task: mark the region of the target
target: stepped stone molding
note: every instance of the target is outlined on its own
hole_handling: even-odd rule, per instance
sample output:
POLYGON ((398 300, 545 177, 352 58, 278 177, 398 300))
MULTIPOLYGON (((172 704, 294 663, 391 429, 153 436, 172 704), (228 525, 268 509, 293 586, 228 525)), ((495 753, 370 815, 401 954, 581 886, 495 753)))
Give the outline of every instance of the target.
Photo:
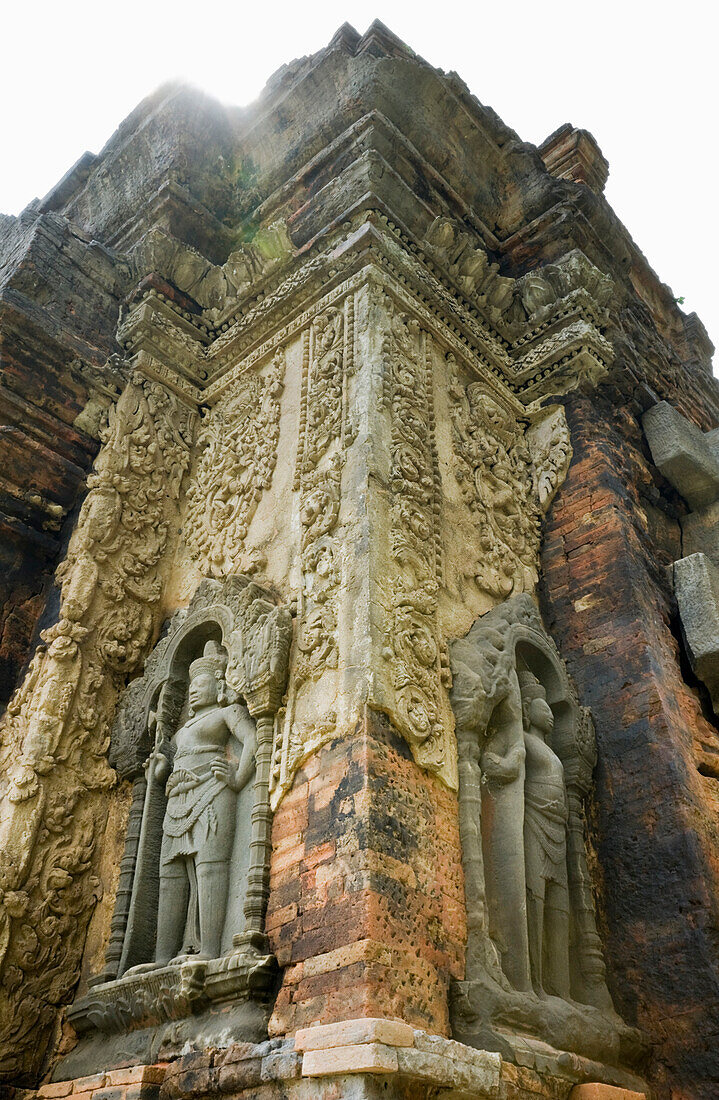
MULTIPOLYGON (((128 354, 141 350, 161 360, 184 363, 176 385, 197 385, 211 397, 221 388, 229 367, 246 358, 280 311, 287 317, 297 299, 306 299, 318 290, 371 260, 385 266, 442 315, 464 345, 469 344, 483 366, 511 387, 526 405, 551 391, 562 392, 583 381, 595 384, 612 362, 612 348, 600 332, 607 324, 606 305, 613 283, 576 250, 563 259, 517 282, 511 295, 502 278, 503 312, 476 289, 500 279, 478 242, 470 248, 469 236, 452 223, 452 240, 461 242, 454 249, 412 240, 378 211, 365 210, 351 218, 344 232, 337 231, 309 254, 290 259, 257 296, 248 296, 239 314, 229 313, 219 325, 213 324, 206 310, 192 312, 167 299, 160 282, 139 291, 140 297, 120 326, 118 338, 128 354), (481 263, 473 258, 472 265, 490 274, 461 274, 463 253, 483 255, 481 263), (143 329, 142 322, 157 318, 157 324, 143 329), (511 321, 502 317, 510 309, 511 321)), ((430 226, 430 238, 442 237, 439 230, 430 226)), ((449 224, 447 219, 437 219, 443 231, 449 224)))
POLYGON ((598 194, 603 193, 609 174, 609 166, 592 134, 585 130, 575 128, 568 124, 564 124, 551 134, 538 148, 540 154, 550 173, 560 179, 568 179, 585 184, 598 194))

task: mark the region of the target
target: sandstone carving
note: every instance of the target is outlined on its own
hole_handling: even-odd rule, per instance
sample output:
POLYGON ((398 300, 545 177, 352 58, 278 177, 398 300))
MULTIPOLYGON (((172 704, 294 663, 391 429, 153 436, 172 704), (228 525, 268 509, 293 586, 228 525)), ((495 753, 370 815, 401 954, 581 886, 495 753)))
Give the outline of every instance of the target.
POLYGON ((115 782, 105 760, 110 720, 122 679, 136 668, 147 649, 156 625, 162 586, 161 566, 182 481, 189 464, 194 414, 172 394, 136 373, 113 410, 66 559, 57 571, 61 594, 58 622, 46 631, 24 682, 8 708, 2 743, 3 804, 0 819, 3 900, 0 912, 0 956, 5 1006, 0 1018, 0 1045, 6 1065, 22 1066, 25 1051, 37 1045, 75 981, 88 921, 103 888, 95 872, 97 838, 102 827, 102 804, 97 795, 115 782))
POLYGON ((462 1041, 507 1051, 513 1031, 527 1031, 557 1047, 615 1064, 637 1054, 638 1038, 615 1014, 605 981, 601 944, 597 934, 586 862, 582 802, 590 787, 595 755, 594 736, 590 713, 580 707, 565 668, 529 594, 512 597, 478 620, 466 637, 452 644, 453 697, 460 761, 460 816, 469 935, 465 980, 455 985, 454 1032, 462 1041))
POLYGON ((172 749, 159 747, 150 758, 152 782, 164 783, 167 802, 162 829, 155 965, 166 965, 178 955, 192 954, 207 959, 219 956, 222 927, 226 910, 229 870, 237 814, 236 797, 253 777, 255 769, 256 730, 245 707, 238 703, 228 705, 224 677, 227 659, 216 642, 208 641, 203 652, 189 667, 188 718, 173 739, 172 749), (232 736, 241 750, 239 758, 228 758, 227 749, 232 736))
POLYGON ((513 593, 532 588, 536 582, 541 519, 567 472, 571 455, 571 444, 563 410, 559 407, 528 428, 501 399, 489 392, 482 382, 471 382, 465 386, 456 374, 452 389, 453 435, 457 460, 456 476, 477 530, 479 555, 473 573, 478 588, 496 598, 504 598, 513 593))
POLYGON ((239 298, 264 277, 291 257, 293 250, 284 222, 277 222, 258 230, 251 242, 232 251, 223 265, 213 265, 195 249, 182 244, 168 233, 156 227, 144 236, 132 253, 133 266, 138 280, 148 273, 158 272, 197 302, 214 319, 226 311, 227 302, 239 298))
MULTIPOLYGON (((717 522, 719 495, 719 448, 716 429, 705 433, 666 402, 658 402, 645 413, 642 422, 654 461, 661 472, 685 499, 691 511, 681 518, 683 555, 672 564, 672 579, 681 621, 684 642, 694 673, 707 686, 715 714, 719 712, 719 549, 717 541, 717 522)), ((703 765, 711 775, 714 770, 713 754, 707 753, 703 765)))
POLYGON ((302 424, 295 482, 300 492, 300 509, 303 580, 303 597, 298 646, 301 655, 296 672, 297 684, 319 677, 324 670, 337 665, 336 608, 335 604, 339 579, 335 559, 337 542, 331 537, 338 520, 344 444, 345 315, 342 308, 332 307, 317 316, 305 337, 302 424))
POLYGON ((438 518, 439 476, 434 445, 434 407, 428 355, 429 337, 416 320, 401 313, 386 299, 388 321, 384 344, 384 379, 387 405, 391 417, 390 488, 392 493, 390 551, 394 569, 386 581, 389 612, 384 657, 390 664, 395 700, 392 715, 420 763, 436 770, 446 761, 448 731, 443 705, 444 689, 450 684, 447 651, 438 633, 436 620, 437 594, 443 579, 442 554, 438 518))
POLYGON ((280 407, 285 365, 283 350, 277 350, 267 373, 262 375, 250 370, 241 375, 219 403, 204 415, 196 444, 198 461, 188 489, 185 534, 192 558, 197 561, 203 573, 219 577, 235 571, 243 565, 244 540, 263 491, 270 487, 277 459, 280 407))
POLYGON ((551 307, 555 307, 557 302, 578 295, 587 295, 596 308, 608 306, 613 292, 612 279, 594 266, 581 251, 575 249, 563 256, 557 262, 544 265, 518 280, 518 290, 527 314, 536 319, 547 314, 551 307))
MULTIPOLYGON (((113 929, 104 971, 70 1011, 72 1022, 85 1039, 71 1056, 73 1073, 94 1057, 100 1034, 146 1029, 208 1009, 212 1001, 258 1002, 254 1015, 245 1009, 236 1022, 253 1036, 263 1030, 264 1003, 276 968, 264 935, 270 844, 269 784, 273 721, 286 686, 291 629, 291 617, 247 577, 235 575, 223 582, 204 581, 186 611, 178 612, 147 663, 143 677, 128 687, 114 729, 113 757, 127 759, 147 737, 131 727, 133 722, 151 731, 153 743, 144 763, 146 779, 130 815, 125 851, 122 890, 118 891, 113 929)), ((139 1045, 153 1041, 142 1032, 139 1045)))
POLYGON ((471 95, 456 75, 434 70, 378 23, 363 36, 343 26, 327 49, 284 68, 256 103, 237 110, 176 86, 147 99, 96 157, 85 157, 47 197, 0 226, 0 698, 11 699, 0 744, 0 1083, 80 1095, 72 1079, 119 1070, 156 1089, 165 1065, 167 1098, 351 1092, 569 1095, 576 1083, 645 1088, 632 1071, 643 1044, 613 1012, 591 887, 597 887, 615 1002, 666 1048, 650 1069, 661 1086, 684 1096, 718 1026, 709 973, 716 893, 715 820, 703 810, 718 766, 700 696, 675 668, 671 593, 661 566, 684 547, 671 572, 690 659, 715 697, 719 694, 715 517, 718 478, 711 434, 680 432, 680 453, 654 461, 686 498, 691 516, 649 464, 636 424, 653 392, 711 424, 719 406, 700 323, 678 311, 602 198, 590 139, 532 149, 471 95), (593 789, 594 729, 532 599, 537 590, 601 733, 602 765, 593 789), (588 871, 584 801, 591 792, 597 827, 588 871), (83 504, 81 497, 107 407, 113 407, 83 504), (692 922, 675 920, 691 889, 692 922), (655 809, 651 792, 675 790, 676 796, 655 809), (376 1068, 395 1078, 347 1080, 376 1068), (55 569, 61 592, 45 599, 55 569))
POLYGON ((426 231, 425 241, 428 253, 461 287, 465 295, 485 310, 492 321, 497 322, 513 303, 515 295, 515 281, 498 275, 499 265, 490 262, 485 250, 477 245, 476 241, 456 223, 445 217, 437 217, 426 231))

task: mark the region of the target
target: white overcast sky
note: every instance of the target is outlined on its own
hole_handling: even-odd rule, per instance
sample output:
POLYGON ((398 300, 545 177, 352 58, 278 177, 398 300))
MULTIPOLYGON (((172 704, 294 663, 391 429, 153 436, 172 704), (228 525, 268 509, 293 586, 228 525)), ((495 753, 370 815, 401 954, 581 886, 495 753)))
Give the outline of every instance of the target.
POLYGON ((714 342, 719 344, 716 121, 719 104, 717 92, 717 22, 715 5, 697 0, 667 3, 606 0, 497 0, 468 4, 404 2, 397 0, 347 3, 221 0, 55 0, 0 0, 0 97, 0 211, 16 215, 35 196, 42 197, 86 149, 97 153, 119 123, 145 95, 167 79, 182 78, 226 102, 241 105, 255 99, 269 75, 285 62, 321 48, 345 20, 362 32, 378 16, 433 66, 457 71, 483 103, 491 106, 523 139, 538 143, 564 121, 593 132, 611 166, 606 195, 659 276, 702 318, 714 342))

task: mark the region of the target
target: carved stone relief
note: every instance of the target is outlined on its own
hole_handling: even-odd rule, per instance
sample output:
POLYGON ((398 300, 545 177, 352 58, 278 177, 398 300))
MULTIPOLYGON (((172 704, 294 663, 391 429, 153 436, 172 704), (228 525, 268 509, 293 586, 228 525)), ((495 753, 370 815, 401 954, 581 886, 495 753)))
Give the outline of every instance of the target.
POLYGON ((409 743, 419 763, 435 771, 444 767, 450 760, 451 719, 446 710, 446 689, 451 682, 447 649, 437 627, 437 595, 443 580, 442 546, 439 519, 441 490, 434 438, 434 406, 429 350, 430 338, 416 320, 398 311, 385 295, 387 323, 384 336, 383 377, 385 391, 384 404, 390 418, 390 569, 378 580, 388 612, 383 657, 388 664, 394 697, 391 716, 409 743))
POLYGON ((458 284, 467 298, 477 303, 492 321, 497 321, 510 309, 515 297, 515 281, 498 275, 498 265, 491 263, 485 250, 478 246, 478 242, 457 223, 447 217, 438 217, 432 223, 425 234, 425 244, 428 253, 458 284))
POLYGON ((543 265, 518 280, 516 286, 527 315, 537 320, 543 319, 559 301, 578 294, 585 294, 600 308, 608 306, 614 290, 613 280, 593 265, 581 251, 575 249, 560 258, 557 262, 543 265))
MULTIPOLYGON (((672 564, 672 581, 681 623, 683 640, 694 673, 707 686, 715 715, 719 713, 719 430, 703 432, 668 403, 663 401, 649 408, 641 420, 655 465, 686 501, 690 511, 680 518, 682 533, 682 556, 672 564)), ((707 775, 716 772, 715 754, 705 749, 701 764, 707 775)))
POLYGON ((588 710, 579 706, 572 683, 530 595, 514 596, 479 619, 466 637, 452 644, 453 697, 460 763, 460 829, 463 852, 468 925, 466 978, 454 988, 453 1025, 456 1036, 469 1044, 511 1051, 513 1032, 529 1033, 559 1048, 613 1064, 635 1058, 641 1046, 638 1034, 624 1025, 614 1011, 606 983, 585 852, 583 801, 590 787, 596 755, 593 724, 588 710))
POLYGON ((337 545, 332 535, 337 524, 339 513, 343 452, 345 350, 344 341, 345 316, 342 307, 332 307, 318 315, 304 337, 303 358, 303 418, 295 483, 300 493, 301 548, 302 558, 302 610, 298 645, 300 656, 295 675, 298 686, 321 675, 324 669, 337 665, 336 598, 339 581, 336 560, 337 545))
MULTIPOLYGON (((270 848, 269 776, 274 718, 285 690, 292 628, 290 614, 247 577, 235 574, 224 582, 204 581, 186 611, 178 612, 148 661, 142 678, 130 685, 122 699, 113 730, 112 756, 136 772, 141 757, 146 778, 134 794, 105 970, 70 1010, 70 1018, 83 1039, 65 1068, 77 1074, 90 1065, 104 1034, 138 1031, 138 1055, 159 1038, 143 1031, 200 1013, 205 1034, 213 1025, 212 1004, 216 1001, 259 1002, 255 1013, 245 1006, 234 1023, 252 1039, 262 1035, 266 1001, 276 967, 264 934, 270 848)), ((192 1036, 191 1021, 182 1035, 192 1036)))
POLYGON ((59 621, 45 633, 24 682, 10 704, 2 732, 0 814, 2 897, 0 901, 0 968, 5 1005, 0 1015, 0 1048, 5 1066, 19 1068, 41 1048, 43 1031, 75 982, 88 920, 102 891, 95 873, 97 839, 104 826, 102 792, 115 782, 106 760, 109 724, 119 686, 140 662, 156 628, 163 583, 162 562, 176 518, 176 503, 189 461, 195 414, 166 389, 136 373, 113 409, 66 558, 56 573, 61 592, 59 621))
POLYGON ((499 395, 491 393, 483 382, 476 381, 465 384, 456 372, 451 386, 453 435, 456 459, 455 473, 478 535, 477 556, 471 575, 481 591, 499 599, 534 587, 536 583, 542 514, 546 512, 569 467, 571 444, 563 408, 558 406, 544 411, 529 428, 499 395))
POLYGON ((348 385, 354 370, 354 299, 352 295, 321 310, 302 334, 302 365, 299 436, 294 485, 299 501, 301 586, 298 607, 298 632, 289 702, 278 729, 272 768, 272 787, 277 799, 291 783, 293 774, 303 759, 331 736, 335 728, 335 712, 331 708, 309 718, 298 715, 298 702, 317 680, 337 669, 339 658, 338 612, 341 578, 341 537, 338 529, 342 475, 347 450, 357 434, 349 412, 348 385))
POLYGON ((148 273, 159 272, 203 307, 213 320, 220 316, 230 302, 237 300, 264 277, 287 261, 294 253, 285 222, 279 221, 258 230, 251 242, 233 251, 223 265, 214 265, 198 252, 156 226, 143 237, 132 253, 131 258, 138 280, 148 273))
POLYGON ((196 445, 199 457, 188 489, 184 534, 192 556, 204 574, 221 577, 248 565, 243 559, 248 528, 263 492, 270 487, 276 462, 279 436, 280 405, 285 367, 284 349, 278 349, 265 373, 249 370, 239 376, 220 402, 204 414, 196 445))

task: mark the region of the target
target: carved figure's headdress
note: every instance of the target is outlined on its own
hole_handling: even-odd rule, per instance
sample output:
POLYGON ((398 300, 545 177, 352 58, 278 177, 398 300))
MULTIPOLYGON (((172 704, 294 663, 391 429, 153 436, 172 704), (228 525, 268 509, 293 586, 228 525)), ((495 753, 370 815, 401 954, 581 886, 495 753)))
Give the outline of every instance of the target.
POLYGON ((210 640, 205 645, 202 657, 196 659, 189 665, 189 673, 190 679, 204 672, 209 673, 218 680, 223 680, 228 661, 227 655, 217 641, 210 640))
POLYGON ((545 689, 535 675, 530 670, 518 670, 518 679, 523 703, 527 704, 538 698, 546 699, 546 693, 545 689))

